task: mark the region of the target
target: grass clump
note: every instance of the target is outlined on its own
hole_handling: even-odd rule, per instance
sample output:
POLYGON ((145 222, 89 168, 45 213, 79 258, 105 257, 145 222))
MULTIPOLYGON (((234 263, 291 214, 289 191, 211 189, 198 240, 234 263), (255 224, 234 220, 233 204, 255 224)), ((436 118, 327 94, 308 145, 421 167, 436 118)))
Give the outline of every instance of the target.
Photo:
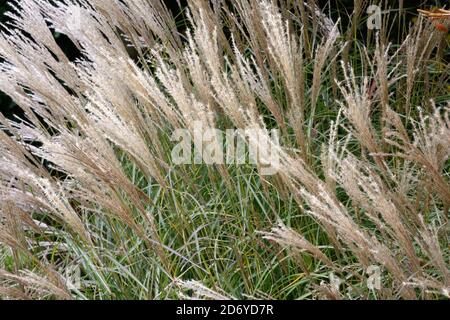
MULTIPOLYGON (((13 99, 24 114, 11 120, 0 113, 0 296, 17 299, 171 299, 175 298, 236 299, 439 299, 449 297, 450 284, 448 235, 450 146, 448 38, 424 16, 392 37, 388 22, 399 18, 388 14, 379 30, 366 30, 364 13, 369 1, 356 1, 352 15, 338 19, 312 1, 236 0, 230 3, 195 0, 175 18, 161 1, 134 0, 53 2, 26 0, 16 3, 0 36, 0 90, 13 99), (245 145, 273 147, 279 157, 273 175, 263 174, 264 159, 258 158, 255 164, 174 164, 172 133, 181 127, 194 135, 197 124, 205 128, 245 130, 251 128, 260 130, 264 140, 244 136, 245 145), (68 38, 79 51, 79 58, 70 60, 52 35, 56 32, 68 38), (269 136, 270 129, 280 130, 279 146, 269 136)), ((397 13, 406 20, 403 8, 397 13)), ((212 143, 224 144, 213 137, 212 143)))

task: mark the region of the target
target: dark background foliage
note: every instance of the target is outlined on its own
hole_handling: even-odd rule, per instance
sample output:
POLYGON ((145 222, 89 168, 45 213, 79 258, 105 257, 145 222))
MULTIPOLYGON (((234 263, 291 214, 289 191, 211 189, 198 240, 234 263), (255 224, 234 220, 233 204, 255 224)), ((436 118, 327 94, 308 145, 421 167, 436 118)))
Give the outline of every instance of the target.
MULTIPOLYGON (((319 0, 319 6, 329 8, 331 16, 336 16, 340 15, 345 17, 352 12, 354 0, 319 0)), ((415 16, 417 8, 427 8, 437 6, 442 7, 446 4, 448 4, 448 0, 434 0, 430 1, 418 0, 406 0, 404 3, 405 8, 408 12, 409 17, 415 16)), ((17 107, 9 97, 0 91, 0 112, 9 117, 13 116, 17 111, 17 107)), ((78 55, 73 45, 65 37, 61 36, 55 35, 58 42, 70 58, 74 59, 78 55)), ((12 0, 0 0, 0 23, 7 23, 7 18, 4 14, 9 8, 8 3, 14 2, 12 0)), ((180 11, 178 3, 185 7, 186 0, 181 1, 169 0, 165 0, 166 3, 170 10, 175 14, 180 11)), ((389 6, 394 14, 398 6, 399 1, 389 1, 389 6)), ((396 26, 394 27, 398 28, 401 26, 396 26)))

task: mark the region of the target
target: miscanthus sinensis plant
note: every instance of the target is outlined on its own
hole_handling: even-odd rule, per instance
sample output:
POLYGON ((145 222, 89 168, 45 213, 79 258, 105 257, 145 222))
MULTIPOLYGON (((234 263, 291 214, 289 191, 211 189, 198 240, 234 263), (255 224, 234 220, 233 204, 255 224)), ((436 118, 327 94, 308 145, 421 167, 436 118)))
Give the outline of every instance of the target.
MULTIPOLYGON (((348 23, 332 18, 312 1, 233 0, 221 1, 194 0, 175 18, 159 0, 112 0, 59 1, 25 0, 11 5, 11 22, 3 26, 0 38, 0 90, 12 98, 24 112, 19 118, 0 116, 0 296, 10 299, 171 299, 175 298, 238 299, 386 298, 427 299, 450 297, 449 246, 450 169, 449 66, 445 61, 446 35, 424 17, 403 30, 398 44, 389 42, 391 17, 382 20, 381 29, 360 33, 369 1, 357 1, 348 23), (176 144, 170 134, 179 127, 192 131, 194 122, 207 128, 232 129, 258 128, 268 136, 271 129, 280 130, 276 175, 261 175, 261 165, 206 164, 174 165, 170 154, 176 144), (78 59, 70 60, 53 35, 62 34, 81 52, 78 59)), ((261 141, 250 136, 245 138, 246 144, 257 144, 261 141)))

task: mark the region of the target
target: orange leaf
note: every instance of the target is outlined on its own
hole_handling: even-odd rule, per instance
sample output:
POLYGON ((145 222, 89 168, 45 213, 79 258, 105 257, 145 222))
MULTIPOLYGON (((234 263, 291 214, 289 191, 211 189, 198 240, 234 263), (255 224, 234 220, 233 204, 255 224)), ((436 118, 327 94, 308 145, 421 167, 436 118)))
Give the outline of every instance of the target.
POLYGON ((434 25, 436 26, 436 28, 440 31, 447 33, 449 30, 447 26, 443 24, 439 23, 438 23, 434 25))

